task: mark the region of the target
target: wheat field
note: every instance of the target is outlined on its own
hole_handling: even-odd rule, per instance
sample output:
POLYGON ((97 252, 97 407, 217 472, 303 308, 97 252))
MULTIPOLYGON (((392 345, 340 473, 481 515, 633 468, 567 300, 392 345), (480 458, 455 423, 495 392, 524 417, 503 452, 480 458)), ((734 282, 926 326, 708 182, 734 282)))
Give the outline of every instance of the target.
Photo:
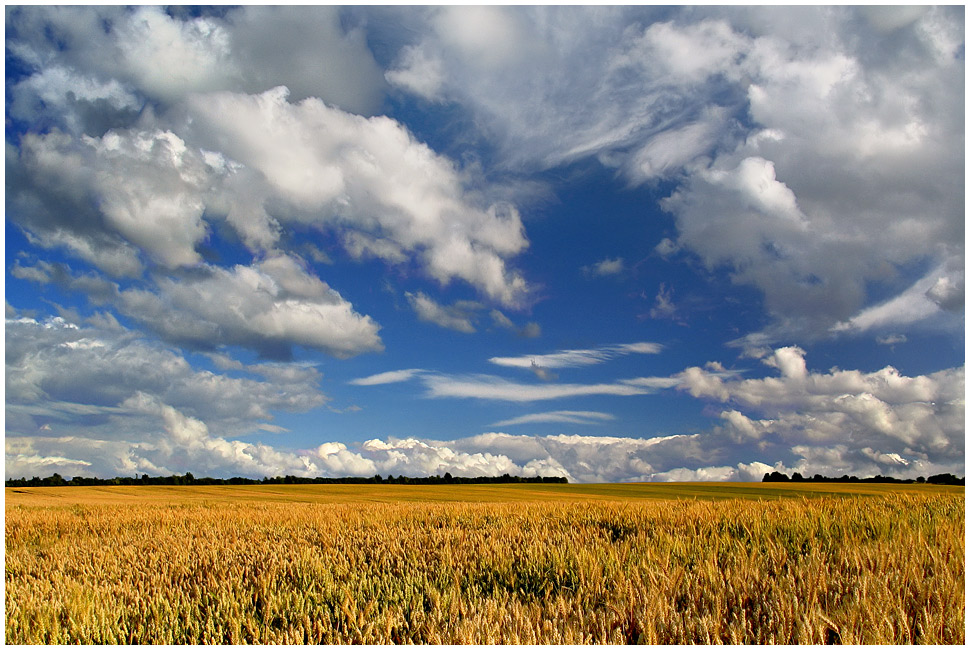
POLYGON ((696 486, 702 497, 687 490, 601 486, 503 486, 423 487, 408 491, 403 486, 276 486, 272 488, 40 488, 5 492, 5 642, 54 644, 421 643, 443 644, 742 643, 962 644, 965 640, 964 561, 964 489, 861 486, 840 495, 837 488, 815 489, 696 486))

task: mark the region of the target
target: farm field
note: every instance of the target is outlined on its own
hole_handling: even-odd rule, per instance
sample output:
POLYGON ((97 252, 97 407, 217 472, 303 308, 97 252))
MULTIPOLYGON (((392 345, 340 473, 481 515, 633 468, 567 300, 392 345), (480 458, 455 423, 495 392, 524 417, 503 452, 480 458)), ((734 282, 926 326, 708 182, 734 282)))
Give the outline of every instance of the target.
POLYGON ((580 485, 327 485, 67 487, 5 489, 6 643, 553 643, 964 643, 964 488, 918 485, 842 484, 684 484, 580 485))
POLYGON ((451 485, 347 484, 314 485, 308 484, 238 486, 118 486, 5 488, 6 506, 31 506, 132 504, 142 502, 177 504, 251 502, 355 503, 443 502, 494 503, 564 501, 624 501, 693 499, 708 500, 744 499, 811 498, 829 496, 876 496, 898 494, 964 494, 964 488, 914 484, 838 483, 688 483, 544 484, 455 484, 451 485))

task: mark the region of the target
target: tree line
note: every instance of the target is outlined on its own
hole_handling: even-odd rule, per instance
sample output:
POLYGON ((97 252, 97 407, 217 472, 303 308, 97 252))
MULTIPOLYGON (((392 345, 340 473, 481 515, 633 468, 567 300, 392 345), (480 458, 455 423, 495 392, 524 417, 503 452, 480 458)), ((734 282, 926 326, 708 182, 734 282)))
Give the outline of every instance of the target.
POLYGON ((776 471, 764 474, 762 482, 819 482, 842 483, 889 483, 912 484, 959 485, 965 485, 965 478, 961 478, 949 473, 933 475, 927 478, 921 476, 915 479, 902 479, 879 475, 872 477, 861 478, 854 476, 844 475, 838 478, 827 477, 817 474, 811 477, 804 477, 797 471, 790 477, 786 474, 776 471))
POLYGON ((222 478, 201 477, 197 478, 189 471, 182 475, 152 477, 146 474, 139 477, 117 477, 109 479, 76 476, 71 478, 65 478, 57 473, 45 478, 38 477, 14 479, 6 479, 5 487, 91 486, 101 486, 120 485, 124 486, 145 485, 255 485, 278 484, 402 484, 425 485, 452 484, 544 483, 569 483, 565 477, 529 477, 513 476, 507 473, 501 476, 485 476, 473 477, 453 476, 447 472, 443 476, 413 477, 389 475, 385 478, 378 474, 372 477, 344 477, 340 478, 320 477, 301 477, 290 475, 255 479, 242 477, 222 478))

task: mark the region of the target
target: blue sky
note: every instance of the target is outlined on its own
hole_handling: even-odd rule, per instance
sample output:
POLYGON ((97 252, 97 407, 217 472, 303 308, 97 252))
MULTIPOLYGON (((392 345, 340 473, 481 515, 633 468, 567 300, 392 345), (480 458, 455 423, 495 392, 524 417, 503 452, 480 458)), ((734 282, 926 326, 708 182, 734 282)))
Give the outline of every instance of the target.
POLYGON ((725 7, 274 8, 246 6, 213 9, 7 7, 6 16, 5 476, 170 474, 232 475, 563 475, 575 481, 757 480, 766 472, 912 476, 965 471, 964 8, 725 7))

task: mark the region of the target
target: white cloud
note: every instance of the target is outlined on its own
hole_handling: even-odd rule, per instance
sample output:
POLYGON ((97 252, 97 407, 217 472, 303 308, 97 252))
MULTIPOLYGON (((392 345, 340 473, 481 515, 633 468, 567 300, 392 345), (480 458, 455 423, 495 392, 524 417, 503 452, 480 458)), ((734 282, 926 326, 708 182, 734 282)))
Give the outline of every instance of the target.
MULTIPOLYGON (((288 364, 245 365, 242 371, 263 376, 264 380, 233 378, 192 370, 181 356, 139 340, 132 332, 81 327, 56 318, 41 322, 21 316, 8 321, 6 475, 78 474, 103 476, 193 471, 196 475, 419 475, 562 475, 573 481, 758 480, 769 470, 833 476, 887 474, 907 477, 943 472, 962 473, 964 422, 963 368, 907 378, 890 368, 871 373, 835 370, 819 373, 809 370, 799 348, 780 348, 763 360, 780 375, 748 380, 713 363, 670 378, 641 378, 600 385, 524 385, 488 377, 453 378, 410 370, 382 373, 354 383, 374 384, 420 376, 432 395, 524 401, 593 394, 640 394, 677 385, 697 397, 726 403, 714 428, 698 434, 652 437, 483 434, 446 441, 413 438, 374 440, 355 446, 326 441, 306 452, 232 439, 257 430, 280 430, 268 421, 274 410, 305 410, 325 400, 316 387, 320 375, 311 367, 288 364)), ((590 424, 612 422, 612 415, 603 412, 563 410, 529 414, 504 421, 503 426, 556 422, 590 424)))
POLYGON ((427 396, 435 398, 469 398, 518 402, 526 402, 597 395, 629 396, 646 394, 652 391, 648 388, 625 382, 590 384, 524 384, 489 375, 453 376, 428 374, 422 378, 427 389, 427 396))
POLYGON ((91 147, 79 146, 78 142, 66 134, 54 132, 47 135, 26 134, 21 138, 19 150, 8 145, 6 155, 8 188, 7 200, 12 212, 11 218, 24 227, 30 243, 46 248, 66 247, 75 255, 115 275, 135 276, 141 273, 142 265, 137 248, 124 240, 119 233, 107 230, 101 224, 101 216, 93 206, 97 203, 91 193, 94 181, 93 163, 88 156, 92 151, 91 147))
POLYGON ((199 475, 234 475, 319 474, 320 467, 312 454, 279 450, 265 444, 242 442, 234 438, 262 431, 282 432, 286 429, 271 423, 275 412, 304 412, 323 405, 328 398, 319 391, 320 374, 315 368, 297 365, 255 364, 244 367, 247 377, 234 377, 196 370, 181 356, 126 329, 81 327, 57 318, 40 321, 22 317, 6 322, 6 476, 43 475, 56 471, 66 475, 117 476, 141 472, 156 474, 191 471, 199 475))
POLYGON ((964 305, 964 270, 952 260, 947 264, 942 265, 893 298, 883 303, 865 309, 848 320, 837 324, 831 329, 836 332, 847 331, 856 331, 863 332, 875 329, 899 328, 937 316, 948 310, 953 311, 962 309, 964 305))
POLYGON ((666 258, 672 255, 680 250, 680 248, 674 241, 669 238, 663 238, 655 247, 654 249, 661 257, 666 258))
POLYGON ((94 78, 114 78, 153 100, 175 104, 189 93, 222 90, 261 92, 282 83, 291 88, 298 99, 313 96, 350 111, 368 114, 379 108, 385 87, 381 72, 368 47, 364 31, 343 20, 341 7, 269 7, 247 6, 196 17, 175 16, 157 7, 141 7, 130 11, 120 7, 22 7, 8 15, 13 52, 31 64, 63 67, 94 78))
POLYGON ((630 354, 659 354, 664 347, 660 344, 649 342, 638 342, 636 343, 612 345, 593 349, 566 350, 553 353, 515 357, 491 357, 488 362, 501 366, 531 369, 537 366, 541 368, 569 368, 600 364, 612 359, 630 354))
POLYGON ((518 326, 502 312, 498 309, 494 309, 489 312, 493 322, 498 327, 512 331, 518 334, 518 336, 525 338, 535 338, 541 335, 541 326, 535 322, 529 322, 521 327, 518 326))
POLYGON ((470 334, 476 331, 473 322, 477 317, 476 312, 485 307, 479 303, 471 301, 460 301, 450 306, 440 305, 421 291, 415 293, 407 292, 406 297, 420 320, 432 323, 444 328, 470 334))
POLYGON ((412 476, 442 475, 447 472, 463 476, 497 476, 507 473, 520 473, 519 468, 506 457, 488 452, 474 452, 470 453, 456 450, 446 444, 409 438, 402 440, 391 438, 386 442, 374 439, 361 444, 363 453, 370 457, 381 472, 402 474, 412 476))
POLYGON ((297 100, 315 96, 344 110, 364 115, 372 114, 380 109, 385 88, 382 72, 368 46, 365 26, 347 18, 345 9, 333 6, 278 7, 261 6, 246 6, 230 13, 224 24, 231 38, 234 57, 243 74, 243 83, 235 88, 255 94, 281 84, 286 85, 297 100))
POLYGON ((492 309, 490 315, 495 325, 506 329, 515 330, 516 326, 507 316, 497 309, 492 309))
POLYGON ((389 83, 429 100, 436 100, 444 82, 442 62, 438 59, 430 57, 422 47, 412 45, 401 49, 399 67, 385 73, 385 77, 389 83))
POLYGON ((424 371, 420 369, 406 369, 402 370, 390 371, 352 380, 350 384, 363 386, 380 385, 392 383, 396 383, 408 381, 424 371))
MULTIPOLYGON (((435 99, 456 101, 472 110, 499 148, 505 164, 514 168, 548 168, 588 156, 619 158, 618 167, 631 157, 629 149, 668 129, 706 122, 707 116, 694 113, 683 99, 713 72, 702 69, 707 59, 723 67, 730 63, 731 40, 741 40, 720 24, 698 29, 702 37, 688 56, 676 56, 657 24, 648 30, 635 23, 636 9, 596 7, 488 8, 453 7, 436 11, 418 43, 402 51, 389 81, 426 97, 432 91, 435 99), (707 53, 705 60, 696 60, 698 51, 707 53)), ((651 175, 661 173, 669 160, 658 145, 653 152, 641 151, 641 167, 652 160, 651 175)), ((708 127, 698 126, 692 139, 706 143, 712 138, 701 134, 708 127)), ((701 149, 686 155, 682 146, 680 156, 685 159, 704 153, 701 149)))
POLYGON ((70 133, 79 134, 90 128, 97 131, 94 122, 103 129, 103 125, 115 121, 123 122, 142 107, 142 101, 129 89, 116 79, 104 80, 80 74, 72 68, 54 65, 46 68, 11 87, 9 114, 21 120, 28 121, 43 117, 70 133))
POLYGON ((708 109, 699 121, 690 123, 682 127, 663 131, 651 138, 624 162, 623 166, 626 176, 635 182, 670 176, 678 173, 700 156, 715 148, 725 128, 724 111, 717 109, 708 109))
POLYGON ((651 475, 651 480, 662 482, 685 482, 708 481, 720 481, 737 480, 737 472, 735 468, 726 466, 724 467, 708 467, 695 469, 677 468, 651 475))
POLYGON ((672 299, 672 289, 668 288, 665 283, 661 283, 655 298, 655 302, 649 313, 650 317, 655 319, 664 318, 674 318, 677 312, 677 308, 672 299))
MULTIPOLYGON (((666 205, 676 215, 680 235, 678 243, 697 252, 709 265, 728 264, 737 281, 752 284, 764 292, 768 309, 777 319, 773 338, 786 331, 803 336, 823 336, 835 322, 845 321, 867 303, 865 282, 891 279, 892 266, 923 259, 945 260, 953 254, 962 268, 962 237, 963 207, 949 197, 964 181, 954 173, 962 157, 949 134, 962 131, 962 109, 957 113, 952 83, 963 76, 963 63, 953 56, 939 58, 916 22, 892 36, 856 38, 849 32, 852 18, 840 12, 830 14, 829 38, 822 48, 814 41, 801 57, 802 42, 787 42, 777 35, 757 35, 746 48, 748 55, 741 67, 751 76, 748 97, 752 119, 763 131, 731 151, 725 150, 710 165, 696 171, 666 205), (909 38, 908 55, 891 42, 909 38)), ((891 321, 908 324, 921 320, 915 298, 904 291, 897 302, 858 321, 860 327, 891 321)))
MULTIPOLYGON (((523 277, 506 267, 506 259, 522 251, 528 244, 518 212, 509 204, 477 205, 455 165, 415 140, 401 124, 387 117, 363 118, 329 106, 313 97, 293 105, 287 101, 288 89, 281 87, 256 95, 221 93, 191 96, 187 102, 192 115, 191 130, 204 147, 220 151, 256 174, 265 187, 263 203, 274 197, 284 200, 292 210, 273 213, 275 219, 319 224, 349 233, 344 239, 350 253, 379 256, 391 263, 400 263, 406 254, 420 260, 429 275, 444 285, 456 278, 467 281, 493 300, 513 307, 523 302, 528 288, 523 277)), ((265 209, 252 209, 251 197, 226 198, 231 223, 270 219, 265 209)))
POLYGON ((590 266, 585 266, 581 268, 586 275, 593 276, 604 277, 621 274, 624 270, 624 261, 621 256, 616 258, 606 258, 590 266))
POLYGON ((373 461, 382 473, 421 475, 451 473, 457 476, 497 476, 505 473, 524 476, 566 476, 570 481, 591 482, 605 482, 621 480, 633 476, 641 479, 655 472, 653 461, 665 466, 671 457, 693 447, 690 437, 665 437, 649 439, 584 436, 521 436, 502 433, 487 433, 476 436, 447 441, 390 438, 386 441, 378 439, 368 441, 361 446, 361 455, 373 461))
POLYGON ((7 434, 31 434, 46 422, 59 421, 67 427, 76 416, 82 416, 76 425, 81 436, 87 423, 96 429, 106 425, 102 416, 119 416, 118 406, 136 392, 152 396, 206 423, 221 433, 249 432, 257 422, 270 420, 274 411, 304 411, 323 405, 328 400, 319 390, 320 373, 314 368, 295 365, 257 364, 246 366, 245 371, 263 378, 235 377, 194 370, 183 357, 164 347, 144 340, 135 331, 76 326, 57 317, 44 321, 23 318, 6 322, 6 402, 8 413, 7 434), (29 420, 16 419, 20 424, 12 425, 11 412, 29 414, 29 420))
POLYGON ((181 139, 172 132, 120 133, 111 131, 99 140, 87 139, 83 143, 91 148, 88 158, 95 170, 91 191, 99 200, 99 207, 109 226, 160 264, 169 267, 191 265, 201 261, 194 246, 207 235, 202 217, 204 206, 202 195, 214 172, 196 152, 189 150, 181 139))
POLYGON ((920 308, 937 315, 929 301, 962 304, 962 281, 948 276, 931 295, 916 297, 905 293, 912 280, 898 270, 927 260, 964 267, 963 148, 964 110, 963 18, 959 10, 943 7, 893 13, 854 8, 706 8, 664 12, 662 23, 651 10, 639 8, 502 8, 481 12, 457 8, 442 9, 398 60, 396 74, 427 78, 423 70, 434 68, 434 97, 464 106, 498 148, 499 166, 523 172, 551 168, 589 157, 620 170, 633 184, 667 177, 678 184, 665 206, 675 218, 678 234, 656 249, 664 257, 679 249, 695 253, 709 268, 727 270, 735 281, 761 290, 771 322, 761 333, 772 341, 826 337, 835 323, 891 318, 903 325, 953 322, 917 318, 920 308), (870 286, 898 287, 899 302, 874 314, 870 286), (503 34, 503 47, 486 55, 481 42, 489 34, 503 34), (468 43, 453 36, 473 32, 468 43))
POLYGON ((538 423, 596 424, 615 419, 611 414, 594 411, 580 411, 563 410, 529 414, 497 422, 491 425, 496 427, 538 423))
POLYGON ((904 343, 908 340, 905 335, 897 334, 891 334, 881 337, 877 337, 877 342, 881 345, 887 345, 892 346, 897 344, 904 343))
POLYGON ((124 71, 142 91, 150 96, 167 101, 175 100, 190 92, 229 85, 239 73, 230 57, 230 41, 228 31, 215 20, 204 18, 186 21, 174 20, 158 7, 141 7, 134 11, 128 20, 119 21, 115 28, 116 44, 124 71))
MULTIPOLYGON (((806 458, 802 467, 811 467, 814 473, 820 465, 816 450, 851 440, 853 449, 877 449, 882 459, 895 458, 908 468, 907 475, 920 471, 916 460, 942 467, 954 467, 963 463, 965 426, 964 407, 964 368, 954 368, 915 377, 904 376, 892 367, 869 373, 852 370, 833 369, 826 373, 808 371, 802 349, 792 347, 779 349, 762 361, 780 372, 781 376, 758 379, 744 379, 697 368, 690 368, 681 373, 681 389, 698 398, 711 399, 736 406, 721 413, 722 424, 713 431, 735 442, 763 441, 762 449, 789 450, 806 458)), ((886 464, 874 470, 872 454, 866 462, 846 457, 827 470, 842 475, 849 466, 861 471, 892 473, 886 464)))
POLYGON ((641 387, 646 389, 655 390, 666 388, 670 388, 681 385, 681 380, 678 376, 672 377, 642 377, 630 379, 622 379, 620 382, 627 385, 641 387))
POLYGON ((365 352, 383 350, 378 333, 379 327, 370 317, 357 314, 351 305, 325 283, 307 272, 297 259, 287 256, 269 257, 255 266, 237 265, 231 269, 204 267, 201 275, 181 280, 165 278, 158 280, 158 294, 135 288, 119 293, 119 309, 168 340, 209 348, 225 345, 240 345, 252 348, 269 357, 288 357, 292 345, 321 350, 339 358, 344 358, 365 352))
POLYGON ((364 457, 360 454, 349 451, 344 443, 322 443, 315 451, 315 460, 323 471, 330 476, 372 476, 377 472, 378 466, 370 459, 364 457))
POLYGON ((542 334, 541 326, 536 322, 529 322, 520 330, 520 335, 526 338, 538 338, 542 334))
POLYGON ((588 482, 613 482, 623 480, 653 480, 653 475, 667 468, 675 467, 687 457, 703 458, 703 454, 697 445, 697 436, 665 436, 649 438, 564 435, 541 436, 513 435, 502 433, 488 433, 443 443, 465 451, 482 450, 504 455, 522 467, 555 469, 561 470, 550 474, 567 476, 571 481, 588 482))

